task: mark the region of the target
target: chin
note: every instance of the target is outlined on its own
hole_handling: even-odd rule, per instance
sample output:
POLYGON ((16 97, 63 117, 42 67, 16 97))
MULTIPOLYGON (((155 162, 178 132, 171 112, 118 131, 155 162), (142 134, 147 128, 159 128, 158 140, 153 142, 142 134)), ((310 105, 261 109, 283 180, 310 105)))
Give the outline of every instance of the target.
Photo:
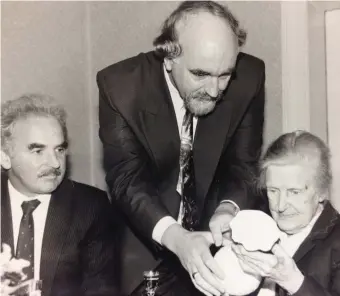
POLYGON ((282 231, 288 234, 293 234, 297 232, 299 228, 297 226, 295 223, 288 221, 278 221, 278 226, 280 229, 282 231))
POLYGON ((187 107, 192 114, 197 117, 204 116, 210 113, 215 109, 216 105, 216 103, 214 102, 207 102, 203 103, 199 102, 200 103, 194 102, 193 103, 188 105, 187 107))
POLYGON ((52 193, 60 184, 61 182, 62 181, 57 178, 57 179, 45 181, 40 187, 39 190, 41 194, 48 194, 52 193))

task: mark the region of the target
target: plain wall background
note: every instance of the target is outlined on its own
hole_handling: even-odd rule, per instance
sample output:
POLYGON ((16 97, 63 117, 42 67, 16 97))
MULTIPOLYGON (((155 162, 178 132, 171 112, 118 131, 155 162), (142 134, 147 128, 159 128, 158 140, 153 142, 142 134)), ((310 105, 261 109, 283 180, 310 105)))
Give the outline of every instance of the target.
POLYGON ((69 115, 68 126, 70 137, 70 151, 73 170, 72 176, 77 180, 87 183, 91 183, 90 167, 92 155, 90 137, 93 133, 89 118, 90 113, 92 113, 90 102, 87 79, 88 73, 86 34, 85 6, 80 2, 2 2, 1 21, 1 97, 3 101, 17 97, 28 92, 40 92, 49 94, 57 98, 64 103, 69 115))
MULTIPOLYGON (((2 100, 7 100, 28 92, 42 92, 54 96, 64 104, 69 114, 68 122, 72 170, 71 176, 75 180, 105 188, 104 175, 101 164, 101 144, 98 137, 98 93, 95 77, 97 71, 108 65, 137 54, 152 49, 152 40, 158 33, 162 22, 173 9, 178 5, 178 1, 150 2, 145 1, 127 2, 70 2, 66 1, 54 2, 18 2, 2 1, 1 28, 2 79, 1 92, 2 100)), ((267 95, 265 137, 265 145, 280 134, 282 129, 281 100, 281 47, 280 2, 237 2, 226 2, 248 32, 248 38, 244 51, 264 59, 266 66, 267 81, 266 88, 267 95)))
POLYGON ((339 131, 340 119, 339 115, 340 105, 339 97, 340 99, 340 58, 339 54, 340 50, 340 36, 339 32, 340 24, 340 9, 336 9, 327 12, 325 16, 326 20, 326 47, 327 57, 326 61, 327 77, 327 86, 328 102, 327 106, 328 120, 328 135, 330 148, 332 152, 333 164, 333 169, 332 171, 334 180, 333 187, 333 200, 338 209, 340 209, 340 135, 339 131))

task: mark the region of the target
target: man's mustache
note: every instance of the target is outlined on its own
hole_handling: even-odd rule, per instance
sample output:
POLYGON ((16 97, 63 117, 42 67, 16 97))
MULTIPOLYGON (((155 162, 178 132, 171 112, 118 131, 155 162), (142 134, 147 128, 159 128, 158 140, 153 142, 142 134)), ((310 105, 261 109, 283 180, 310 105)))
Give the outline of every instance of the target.
POLYGON ((51 169, 46 171, 45 171, 39 174, 38 177, 43 177, 52 175, 56 176, 60 176, 61 174, 61 170, 59 169, 51 169))
POLYGON ((206 101, 215 102, 219 101, 222 97, 223 96, 223 92, 219 93, 216 97, 212 97, 209 95, 205 93, 203 94, 201 94, 195 97, 202 101, 206 101))

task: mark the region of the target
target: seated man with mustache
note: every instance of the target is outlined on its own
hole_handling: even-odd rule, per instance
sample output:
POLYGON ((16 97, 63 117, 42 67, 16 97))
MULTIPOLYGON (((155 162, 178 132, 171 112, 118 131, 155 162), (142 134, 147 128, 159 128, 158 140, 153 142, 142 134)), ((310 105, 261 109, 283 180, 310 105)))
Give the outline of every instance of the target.
POLYGON ((323 141, 310 133, 302 131, 297 131, 283 135, 271 144, 264 157, 261 166, 263 179, 262 180, 267 193, 271 215, 283 233, 283 237, 274 245, 270 254, 257 251, 249 252, 241 245, 234 245, 233 249, 238 257, 243 270, 252 274, 260 274, 264 279, 258 290, 250 296, 282 296, 286 295, 303 296, 340 296, 340 215, 333 207, 329 201, 329 195, 331 184, 331 174, 329 150, 323 141))
MULTIPOLYGON (((29 263, 23 267, 24 280, 42 280, 42 296, 117 295, 115 284, 115 266, 114 258, 115 252, 112 213, 108 213, 109 201, 104 191, 71 180, 65 177, 68 140, 67 141, 66 111, 50 97, 41 95, 25 95, 17 99, 5 102, 1 105, 1 164, 2 168, 1 197, 1 241, 4 248, 3 252, 7 254, 11 251, 13 260, 24 259, 29 263)), ((2 295, 10 294, 11 289, 9 281, 2 276, 2 295)), ((16 278, 16 284, 21 279, 16 278)))

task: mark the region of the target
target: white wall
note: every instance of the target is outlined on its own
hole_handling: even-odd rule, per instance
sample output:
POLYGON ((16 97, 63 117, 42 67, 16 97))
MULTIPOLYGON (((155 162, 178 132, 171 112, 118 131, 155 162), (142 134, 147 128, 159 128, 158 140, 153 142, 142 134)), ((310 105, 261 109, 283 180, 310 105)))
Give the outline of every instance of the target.
MULTIPOLYGON (((340 85, 338 70, 337 62, 336 57, 327 56, 333 51, 339 52, 336 41, 339 36, 339 25, 334 23, 327 34, 337 34, 327 40, 331 43, 328 47, 329 54, 326 50, 326 23, 325 16, 330 11, 340 8, 340 1, 288 1, 281 2, 282 38, 282 86, 283 96, 282 100, 283 132, 287 132, 301 128, 310 131, 318 136, 331 146, 333 156, 332 161, 335 176, 334 185, 339 186, 340 182, 338 169, 339 165, 338 147, 339 135, 336 131, 339 122, 328 124, 329 120, 340 119, 336 113, 339 109, 339 95, 334 95, 333 89, 333 98, 330 98, 328 88, 340 85), (329 136, 333 133, 332 140, 329 136), (328 58, 328 65, 325 64, 328 58)), ((332 193, 332 202, 340 211, 340 191, 332 193)))
POLYGON ((43 92, 56 97, 64 104, 69 114, 68 125, 70 140, 70 146, 72 165, 72 175, 75 179, 86 183, 91 182, 91 148, 90 136, 92 132, 89 120, 90 109, 88 102, 88 86, 86 78, 88 70, 85 38, 85 12, 84 5, 79 2, 45 2, 41 1, 17 2, 1 2, 1 79, 1 97, 3 101, 14 98, 28 92, 43 92))
POLYGON ((333 176, 333 193, 332 200, 335 206, 340 210, 340 133, 339 129, 340 125, 340 57, 340 36, 339 32, 340 24, 340 9, 327 11, 325 16, 326 26, 326 54, 327 84, 327 96, 328 102, 327 106, 328 116, 328 137, 330 148, 332 152, 333 176))
MULTIPOLYGON (((63 102, 69 114, 68 124, 71 143, 72 179, 105 188, 104 174, 101 164, 101 144, 98 137, 98 92, 95 80, 96 72, 104 67, 127 57, 152 49, 152 40, 159 31, 162 22, 171 11, 178 5, 178 1, 89 1, 85 2, 57 1, 1 1, 1 24, 2 41, 1 48, 2 73, 1 90, 2 100, 8 100, 27 92, 44 92, 54 96, 63 102)), ((282 132, 281 45, 281 11, 280 2, 258 1, 236 1, 227 3, 248 31, 248 40, 244 50, 265 60, 267 68, 267 93, 265 139, 265 146, 282 132)))

